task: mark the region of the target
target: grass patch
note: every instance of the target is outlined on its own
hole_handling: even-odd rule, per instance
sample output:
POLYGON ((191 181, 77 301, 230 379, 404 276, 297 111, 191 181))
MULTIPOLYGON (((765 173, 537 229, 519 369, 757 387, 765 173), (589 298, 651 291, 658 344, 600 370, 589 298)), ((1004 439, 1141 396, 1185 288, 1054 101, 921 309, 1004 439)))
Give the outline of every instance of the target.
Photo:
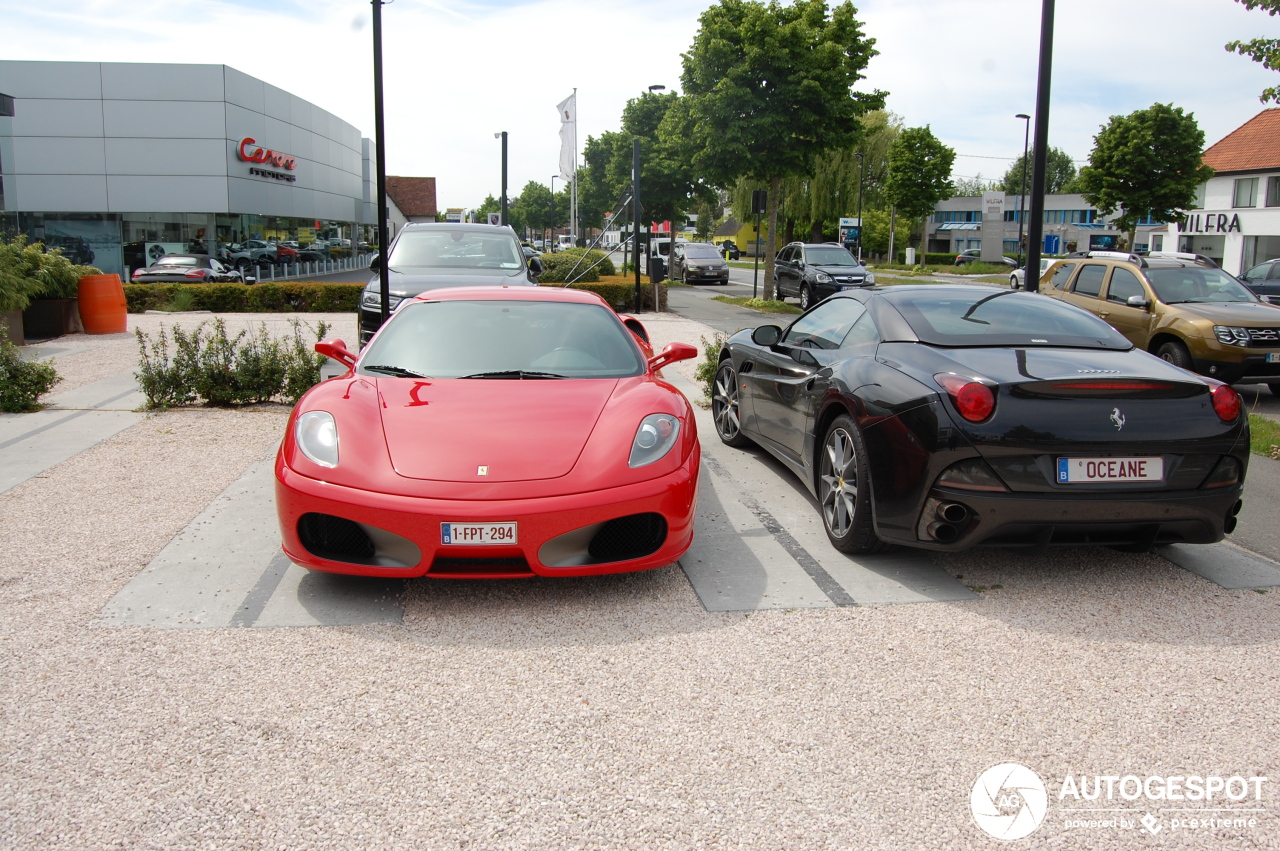
POLYGON ((764 313, 787 314, 799 314, 803 312, 798 308, 781 301, 756 298, 736 297, 724 295, 713 296, 713 300, 754 310, 764 313))
POLYGON ((1280 423, 1262 415, 1250 413, 1249 420, 1252 452, 1270 458, 1280 459, 1280 423))

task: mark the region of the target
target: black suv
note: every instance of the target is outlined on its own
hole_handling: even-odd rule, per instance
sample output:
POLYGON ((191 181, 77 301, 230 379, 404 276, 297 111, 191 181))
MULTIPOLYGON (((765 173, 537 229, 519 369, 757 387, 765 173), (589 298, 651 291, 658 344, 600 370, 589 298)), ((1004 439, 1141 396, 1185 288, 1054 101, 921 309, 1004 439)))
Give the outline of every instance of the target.
POLYGON ((1246 271, 1240 278, 1246 287, 1261 298, 1270 302, 1280 304, 1280 259, 1272 259, 1255 266, 1246 271))
POLYGON ((799 297, 801 308, 806 310, 812 305, 839 291, 875 285, 874 275, 866 270, 850 252, 842 246, 833 243, 809 244, 796 242, 785 246, 775 258, 774 282, 779 301, 791 296, 799 297))
MULTIPOLYGON (((542 271, 541 261, 536 257, 526 260, 517 236, 511 228, 482 224, 438 223, 437 222, 404 224, 389 246, 386 258, 389 281, 390 307, 393 312, 403 301, 435 288, 467 286, 535 286, 542 271)), ((360 305, 360 347, 364 346, 381 326, 381 305, 380 282, 377 272, 384 259, 375 255, 370 265, 375 274, 363 292, 360 305)))

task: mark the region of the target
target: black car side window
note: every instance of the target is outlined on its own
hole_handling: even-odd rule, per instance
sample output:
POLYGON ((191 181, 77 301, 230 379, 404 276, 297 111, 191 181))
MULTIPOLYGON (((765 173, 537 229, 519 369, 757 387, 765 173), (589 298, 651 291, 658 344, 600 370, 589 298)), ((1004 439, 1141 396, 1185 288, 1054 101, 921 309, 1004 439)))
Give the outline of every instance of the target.
POLYGON ((1086 296, 1098 297, 1101 291, 1103 281, 1106 270, 1106 266, 1094 264, 1086 264, 1081 269, 1076 279, 1073 292, 1079 295, 1086 296))
POLYGON ((878 342, 881 338, 869 311, 862 314, 854 323, 840 344, 840 348, 845 348, 869 343, 878 342))
POLYGON ((854 298, 835 298, 824 303, 798 319, 787 331, 782 342, 789 346, 827 349, 839 348, 855 322, 866 312, 865 306, 854 298))
POLYGON ((1075 263, 1065 263, 1059 265, 1055 270, 1051 280, 1053 287, 1060 290, 1064 290, 1073 270, 1077 267, 1075 263))

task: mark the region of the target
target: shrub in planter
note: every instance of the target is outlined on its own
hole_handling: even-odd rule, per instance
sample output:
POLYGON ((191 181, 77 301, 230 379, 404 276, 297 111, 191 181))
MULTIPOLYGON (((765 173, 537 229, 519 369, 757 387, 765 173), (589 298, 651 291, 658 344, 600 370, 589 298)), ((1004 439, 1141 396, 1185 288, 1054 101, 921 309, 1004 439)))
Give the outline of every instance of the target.
POLYGON ((141 362, 136 377, 151 409, 190 404, 202 399, 208 405, 223 406, 264 402, 278 397, 291 405, 320 379, 319 369, 324 357, 314 352, 313 343, 328 334, 329 326, 322 321, 315 330, 314 342, 304 335, 302 322, 292 320, 293 334, 282 339, 272 338, 264 325, 255 331, 243 330, 231 337, 222 318, 209 323, 202 322, 188 333, 178 326, 172 327, 173 351, 170 355, 168 336, 162 327, 154 339, 138 329, 136 333, 140 348, 141 362))
POLYGON ((39 397, 48 391, 61 380, 51 362, 30 362, 22 358, 17 347, 5 339, 8 330, 0 322, 0 412, 11 413, 32 412, 40 409, 39 397))
MULTIPOLYGON (((600 277, 600 267, 590 268, 594 260, 583 258, 581 249, 574 253, 571 249, 541 257, 545 271, 538 277, 539 284, 563 284, 568 280, 571 272, 574 281, 588 283, 598 281, 600 277)), ((591 253, 599 255, 599 251, 591 253)))
POLYGON ((281 282, 254 285, 232 284, 126 284, 124 288, 129 312, 139 313, 160 308, 165 302, 171 302, 178 289, 194 293, 194 308, 222 313, 258 312, 356 312, 364 285, 355 283, 281 282))
POLYGON ((617 274, 616 268, 612 261, 607 254, 598 250, 574 247, 565 249, 553 256, 571 256, 575 258, 575 263, 578 258, 586 257, 579 269, 594 265, 597 273, 601 276, 612 276, 617 274))

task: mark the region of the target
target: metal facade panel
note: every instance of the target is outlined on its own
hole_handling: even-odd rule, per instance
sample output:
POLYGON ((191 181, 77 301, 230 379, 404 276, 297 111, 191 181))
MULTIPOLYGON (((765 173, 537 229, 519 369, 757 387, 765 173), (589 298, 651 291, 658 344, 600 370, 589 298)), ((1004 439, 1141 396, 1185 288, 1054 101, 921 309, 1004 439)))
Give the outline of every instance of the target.
POLYGON ((9 209, 27 212, 98 212, 108 211, 106 177, 102 175, 29 175, 15 174, 6 179, 6 205, 9 209))
POLYGON ((292 106, 290 94, 275 86, 268 84, 264 84, 264 112, 269 116, 273 116, 288 122, 292 120, 292 106))
POLYGON ((264 111, 265 105, 264 93, 266 84, 262 81, 224 65, 224 86, 227 103, 232 104, 260 113, 264 111))
POLYGON ((96 100, 101 98, 101 79, 100 62, 57 62, 0 60, 0 90, 16 98, 49 99, 81 99, 96 100))
POLYGON ((226 143, 221 139, 132 139, 110 138, 106 141, 106 173, 116 175, 217 176, 227 176, 226 143))
POLYGON ((102 63, 102 93, 105 100, 189 101, 224 101, 223 65, 211 65, 135 63, 102 63))
POLYGON ((21 174, 66 175, 103 174, 105 167, 104 147, 102 138, 72 137, 35 137, 26 136, 13 138, 13 160, 6 164, 8 171, 21 174))
POLYGON ((290 187, 272 184, 260 179, 233 176, 228 181, 229 202, 232 212, 284 216, 292 215, 291 196, 294 190, 290 187))
POLYGON ((122 137, 215 139, 224 138, 227 127, 225 102, 219 101, 185 101, 103 100, 105 134, 110 137, 122 137))
POLYGON ((53 99, 18 99, 16 114, 11 120, 13 137, 26 136, 46 137, 63 136, 86 137, 103 137, 102 100, 53 99))
POLYGON ((253 138, 259 143, 266 144, 266 116, 233 104, 227 104, 226 111, 225 135, 228 140, 237 144, 244 138, 248 137, 253 138))
POLYGON ((107 181, 110 212, 176 211, 189 212, 229 212, 227 178, 219 176, 160 176, 138 175, 107 175, 107 181))

